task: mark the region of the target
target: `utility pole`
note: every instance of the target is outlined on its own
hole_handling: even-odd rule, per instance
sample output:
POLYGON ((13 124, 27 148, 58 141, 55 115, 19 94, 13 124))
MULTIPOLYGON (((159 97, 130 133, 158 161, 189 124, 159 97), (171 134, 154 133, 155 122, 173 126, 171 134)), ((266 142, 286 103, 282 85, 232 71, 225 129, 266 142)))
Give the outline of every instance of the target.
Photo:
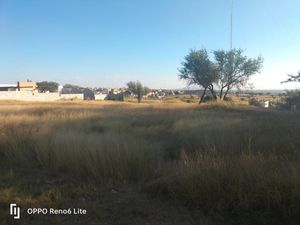
POLYGON ((231 0, 231 6, 230 21, 230 50, 232 50, 232 47, 233 43, 232 45, 233 39, 232 41, 233 37, 233 0, 231 0))

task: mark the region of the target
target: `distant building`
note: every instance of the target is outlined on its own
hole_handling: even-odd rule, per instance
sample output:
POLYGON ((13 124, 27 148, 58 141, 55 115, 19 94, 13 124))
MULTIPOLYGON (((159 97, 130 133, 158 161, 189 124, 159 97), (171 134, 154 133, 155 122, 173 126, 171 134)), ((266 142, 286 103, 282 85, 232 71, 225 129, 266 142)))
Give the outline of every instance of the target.
POLYGON ((17 91, 18 87, 16 84, 0 84, 0 91, 17 91))
POLYGON ((24 82, 20 81, 21 82, 17 82, 17 84, 0 84, 0 91, 30 91, 32 92, 37 90, 37 86, 36 82, 28 81, 24 82))
POLYGON ((100 93, 99 94, 95 94, 95 100, 103 100, 107 99, 108 94, 104 94, 100 93))
POLYGON ((58 91, 61 95, 63 89, 63 85, 59 85, 58 87, 58 91))
POLYGON ((17 87, 18 87, 18 91, 35 91, 37 88, 37 86, 36 82, 28 81, 30 82, 18 82, 17 87))

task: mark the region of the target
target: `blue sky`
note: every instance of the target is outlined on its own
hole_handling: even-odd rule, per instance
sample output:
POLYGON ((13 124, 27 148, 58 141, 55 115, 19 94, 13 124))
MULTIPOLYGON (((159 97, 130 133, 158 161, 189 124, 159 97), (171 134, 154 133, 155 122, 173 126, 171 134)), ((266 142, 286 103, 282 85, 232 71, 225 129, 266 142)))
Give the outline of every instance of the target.
MULTIPOLYGON (((179 88, 187 86, 183 81, 178 80, 178 69, 183 58, 191 48, 196 49, 205 48, 209 50, 224 49, 229 49, 230 12, 231 0, 113 0, 109 1, 93 0, 0 0, 0 83, 14 83, 19 80, 31 79, 36 81, 47 80, 54 80, 62 84, 69 83, 92 87, 96 86, 109 87, 122 87, 130 80, 139 80, 152 88, 179 88)), ((273 0, 234 0, 233 43, 233 47, 245 49, 246 54, 251 57, 262 55, 265 60, 263 72, 259 75, 255 75, 251 81, 257 89, 270 89, 287 88, 279 83, 285 78, 287 73, 300 71, 300 0, 277 1, 273 0)))

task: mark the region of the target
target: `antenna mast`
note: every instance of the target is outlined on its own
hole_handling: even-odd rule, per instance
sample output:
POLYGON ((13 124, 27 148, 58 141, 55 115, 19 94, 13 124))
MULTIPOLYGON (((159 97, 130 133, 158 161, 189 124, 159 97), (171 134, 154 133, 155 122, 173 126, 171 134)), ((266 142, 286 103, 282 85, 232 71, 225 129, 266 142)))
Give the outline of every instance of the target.
POLYGON ((232 42, 233 36, 233 0, 231 0, 231 6, 230 21, 230 50, 232 50, 232 44, 233 40, 232 42))

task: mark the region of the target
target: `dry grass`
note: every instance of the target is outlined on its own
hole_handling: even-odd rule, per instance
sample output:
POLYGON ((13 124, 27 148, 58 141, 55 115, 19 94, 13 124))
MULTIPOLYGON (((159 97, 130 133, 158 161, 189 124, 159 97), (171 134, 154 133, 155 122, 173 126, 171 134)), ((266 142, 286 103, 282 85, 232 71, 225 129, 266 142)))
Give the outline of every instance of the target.
MULTIPOLYGON (((299 222, 300 188, 300 138, 300 119, 299 114, 242 107, 226 104, 213 103, 200 106, 181 102, 171 103, 162 102, 150 103, 80 102, 32 103, 1 102, 0 117, 0 160, 4 172, 0 180, 0 202, 9 202, 9 198, 19 198, 28 205, 40 202, 60 204, 68 199, 56 186, 49 190, 39 190, 35 196, 23 197, 18 185, 7 182, 17 177, 22 185, 32 181, 24 180, 15 174, 23 174, 42 175, 41 180, 50 180, 53 172, 58 180, 63 179, 76 186, 85 184, 94 187, 102 187, 109 183, 118 186, 136 184, 148 193, 153 194, 158 198, 178 200, 183 205, 191 210, 199 209, 207 215, 226 224, 294 224, 299 222)), ((32 188, 25 193, 36 191, 32 188)))

